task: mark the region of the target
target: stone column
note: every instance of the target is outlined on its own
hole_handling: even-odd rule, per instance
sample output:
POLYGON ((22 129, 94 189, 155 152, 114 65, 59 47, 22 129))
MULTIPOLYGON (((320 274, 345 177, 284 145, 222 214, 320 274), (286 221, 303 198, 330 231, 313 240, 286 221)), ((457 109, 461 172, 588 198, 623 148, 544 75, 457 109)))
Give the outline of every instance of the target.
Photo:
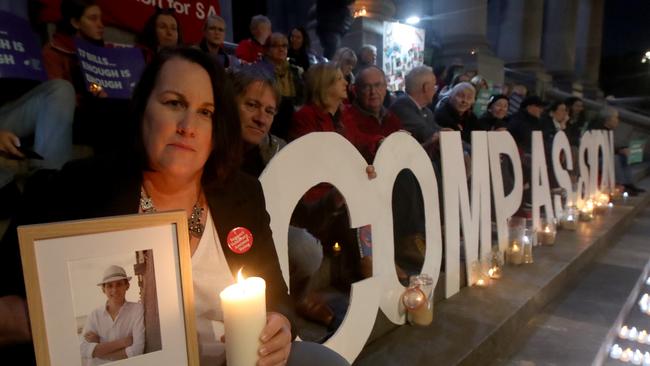
POLYGON ((579 81, 581 82, 584 96, 588 98, 595 99, 601 98, 603 94, 599 87, 599 77, 601 56, 604 4, 604 0, 580 0, 578 10, 576 58, 575 71, 579 81))
POLYGON ((488 0, 434 0, 432 4, 432 28, 434 36, 440 42, 442 53, 442 62, 447 65, 460 61, 464 64, 466 70, 475 70, 494 84, 503 84, 503 61, 495 56, 490 47, 487 39, 488 5, 488 0))
POLYGON ((489 29, 490 39, 499 57, 503 59, 506 69, 506 76, 509 81, 526 85, 531 92, 542 96, 545 84, 550 82, 550 76, 545 73, 541 56, 544 7, 544 0, 497 0, 490 2, 489 17, 489 29))
POLYGON ((553 84, 560 89, 569 92, 574 92, 574 81, 576 80, 575 69, 577 16, 578 8, 578 0, 547 0, 545 4, 544 31, 542 49, 542 55, 546 71, 553 76, 553 84))

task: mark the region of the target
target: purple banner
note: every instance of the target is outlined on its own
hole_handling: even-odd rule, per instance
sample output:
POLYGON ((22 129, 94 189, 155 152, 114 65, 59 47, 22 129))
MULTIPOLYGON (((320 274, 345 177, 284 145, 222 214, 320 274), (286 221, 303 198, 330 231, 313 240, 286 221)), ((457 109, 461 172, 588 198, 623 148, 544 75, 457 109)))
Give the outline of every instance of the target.
POLYGON ((40 45, 28 22, 8 12, 0 11, 0 78, 13 78, 38 80, 42 81, 47 79, 43 65, 40 45))
POLYGON ((89 43, 76 37, 75 41, 81 69, 84 75, 84 78, 87 89, 93 92, 97 92, 102 91, 106 96, 111 98, 126 99, 130 98, 144 68, 144 59, 140 49, 134 48, 113 48, 99 47, 89 43))

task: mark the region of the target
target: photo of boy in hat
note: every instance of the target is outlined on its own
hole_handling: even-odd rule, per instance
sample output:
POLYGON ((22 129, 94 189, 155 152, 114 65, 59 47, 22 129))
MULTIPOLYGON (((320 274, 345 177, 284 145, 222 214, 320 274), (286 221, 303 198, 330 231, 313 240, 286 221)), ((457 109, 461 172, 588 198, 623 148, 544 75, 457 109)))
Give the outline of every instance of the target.
POLYGON ((91 312, 87 319, 82 333, 83 337, 80 347, 81 355, 85 362, 91 359, 90 365, 98 365, 121 359, 133 357, 143 353, 145 344, 144 311, 142 304, 128 301, 126 299, 126 293, 130 286, 131 277, 127 275, 123 267, 111 265, 106 268, 98 285, 106 297, 106 303, 91 312))

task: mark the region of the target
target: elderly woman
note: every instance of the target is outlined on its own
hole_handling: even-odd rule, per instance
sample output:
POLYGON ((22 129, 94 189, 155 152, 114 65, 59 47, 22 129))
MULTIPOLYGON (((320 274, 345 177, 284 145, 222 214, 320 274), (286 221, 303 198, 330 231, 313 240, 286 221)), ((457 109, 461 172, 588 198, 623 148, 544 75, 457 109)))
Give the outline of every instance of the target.
MULTIPOLYGON (((53 176, 25 203, 30 215, 17 219, 19 223, 43 222, 182 209, 186 212, 189 223, 195 298, 194 303, 199 331, 200 354, 203 364, 217 364, 224 359, 223 347, 207 347, 208 342, 220 337, 213 333, 210 341, 201 336, 202 325, 221 320, 220 302, 215 294, 233 282, 233 272, 246 266, 248 275, 265 278, 268 310, 267 323, 260 336, 259 365, 280 365, 286 362, 292 347, 291 323, 287 317, 291 312, 287 289, 282 277, 269 226, 269 216, 265 210, 263 194, 258 180, 237 171, 241 155, 241 130, 232 96, 233 92, 223 70, 199 49, 178 48, 161 51, 145 70, 133 96, 133 145, 117 155, 68 164, 59 174, 53 176), (236 254, 228 248, 226 237, 234 227, 248 227, 256 242, 245 254, 236 254)), ((4 308, 0 338, 16 343, 30 341, 25 308, 15 229, 10 229, 3 248, 15 251, 1 256, 7 261, 4 285, 0 292, 4 296, 0 301, 4 308)))
POLYGON ((507 120, 506 120, 508 109, 508 97, 503 94, 495 94, 490 97, 487 104, 487 110, 478 118, 477 124, 481 129, 502 131, 507 130, 507 120))
POLYGON ((475 99, 476 92, 474 86, 468 82, 461 82, 452 88, 448 100, 436 109, 435 114, 435 121, 442 127, 446 127, 461 132, 462 139, 469 144, 471 141, 471 131, 476 130, 483 130, 477 124, 477 120, 472 110, 475 99))

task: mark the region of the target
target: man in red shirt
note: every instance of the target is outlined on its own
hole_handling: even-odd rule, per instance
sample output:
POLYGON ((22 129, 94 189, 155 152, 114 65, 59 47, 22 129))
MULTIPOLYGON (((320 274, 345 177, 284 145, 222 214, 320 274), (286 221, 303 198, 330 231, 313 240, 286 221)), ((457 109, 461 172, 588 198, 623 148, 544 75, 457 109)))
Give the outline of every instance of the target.
POLYGON ((271 33, 272 29, 272 25, 270 19, 263 15, 257 15, 252 17, 250 25, 250 31, 253 37, 242 41, 238 45, 235 51, 236 57, 247 63, 255 63, 261 60, 264 53, 264 45, 271 33))
POLYGON ((355 124, 358 130, 364 133, 372 135, 380 135, 385 137, 398 130, 402 129, 402 125, 398 117, 392 112, 388 110, 382 105, 387 92, 386 78, 384 72, 378 67, 373 65, 361 70, 356 77, 355 85, 356 99, 349 109, 349 113, 344 114, 345 124, 355 124))

